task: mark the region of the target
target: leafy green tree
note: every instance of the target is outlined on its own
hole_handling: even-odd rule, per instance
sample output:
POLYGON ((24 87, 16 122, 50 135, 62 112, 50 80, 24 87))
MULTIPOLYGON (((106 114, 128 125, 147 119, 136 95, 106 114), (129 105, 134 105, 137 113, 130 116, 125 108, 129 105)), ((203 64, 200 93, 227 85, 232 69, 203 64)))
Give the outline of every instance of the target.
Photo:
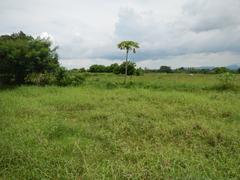
POLYGON ((137 76, 141 76, 144 75, 144 70, 140 67, 141 68, 137 68, 135 72, 135 73, 137 76))
POLYGON ((115 74, 119 74, 119 64, 115 63, 113 65, 112 63, 109 67, 109 71, 115 73, 115 74))
POLYGON ((184 73, 185 72, 185 68, 184 67, 180 67, 180 68, 175 69, 175 73, 184 73))
POLYGON ((212 71, 217 74, 219 74, 229 72, 229 70, 225 67, 217 67, 212 70, 212 71))
POLYGON ((126 54, 125 69, 125 78, 124 83, 126 83, 127 75, 129 74, 128 71, 128 57, 130 52, 133 51, 131 52, 136 53, 136 49, 139 48, 139 44, 137 42, 131 41, 122 41, 122 42, 118 44, 118 48, 122 50, 126 50, 126 54))
POLYGON ((123 62, 119 67, 119 70, 120 74, 125 74, 126 76, 126 65, 127 63, 128 70, 127 71, 127 75, 134 75, 136 70, 136 64, 134 62, 128 61, 127 62, 123 62))
POLYGON ((50 41, 46 39, 34 38, 31 36, 27 35, 22 32, 18 32, 20 33, 15 33, 11 35, 6 35, 0 36, 0 75, 1 79, 5 78, 4 82, 20 84, 24 83, 24 80, 26 76, 32 73, 37 73, 52 72, 59 68, 58 57, 56 50, 58 48, 52 48, 52 45, 50 41))
POLYGON ((95 64, 91 66, 90 65, 89 72, 99 73, 103 73, 108 71, 106 66, 102 65, 99 65, 95 64))
POLYGON ((172 71, 171 67, 167 66, 161 66, 159 70, 159 72, 172 73, 172 71))

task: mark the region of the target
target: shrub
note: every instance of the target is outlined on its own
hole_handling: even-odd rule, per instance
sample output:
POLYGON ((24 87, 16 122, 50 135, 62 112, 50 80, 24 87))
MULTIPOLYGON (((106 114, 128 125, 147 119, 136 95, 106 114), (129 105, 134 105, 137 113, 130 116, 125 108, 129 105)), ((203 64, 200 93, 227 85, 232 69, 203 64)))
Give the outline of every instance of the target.
POLYGON ((138 68, 138 70, 137 68, 135 72, 136 76, 143 76, 144 74, 144 70, 142 68, 138 68))
POLYGON ((218 74, 226 73, 230 71, 225 67, 217 67, 213 69, 212 72, 218 74))
MULTIPOLYGON (((128 61, 127 64, 128 68, 127 75, 134 75, 135 73, 136 68, 136 64, 134 62, 128 61)), ((119 66, 119 70, 120 74, 125 74, 125 68, 126 62, 124 62, 119 66)))
POLYGON ((0 74, 0 85, 2 85, 9 84, 7 85, 12 84, 14 83, 14 76, 10 74, 0 74))
POLYGON ((228 72, 221 74, 218 76, 219 82, 220 80, 221 86, 224 90, 225 89, 233 88, 234 86, 234 82, 236 78, 237 77, 233 74, 228 72))
POLYGON ((41 86, 50 85, 69 86, 77 86, 82 84, 85 80, 85 75, 83 74, 78 73, 74 73, 70 71, 68 71, 64 68, 59 68, 57 72, 58 73, 52 74, 54 73, 34 73, 27 75, 27 77, 25 79, 25 83, 35 85, 41 86))
POLYGON ((85 77, 79 74, 73 74, 68 76, 68 80, 69 84, 68 85, 74 86, 78 86, 82 84, 83 84, 84 80, 85 82, 85 77))
POLYGON ((82 75, 78 75, 66 74, 59 82, 58 80, 58 85, 63 86, 77 86, 82 84, 85 80, 85 79, 82 75))
POLYGON ((69 72, 64 68, 59 68, 59 69, 56 76, 57 84, 57 85, 62 86, 77 86, 82 84, 85 80, 85 76, 78 73, 73 73, 69 72))
POLYGON ((56 78, 54 74, 50 73, 33 73, 28 75, 27 75, 24 80, 25 80, 25 83, 35 85, 41 86, 50 85, 54 85, 56 82, 56 78))
POLYGON ((119 74, 119 65, 116 63, 112 64, 109 66, 109 72, 112 72, 116 74, 119 74))
POLYGON ((120 74, 120 66, 118 65, 119 66, 115 66, 113 69, 113 73, 116 74, 120 74))

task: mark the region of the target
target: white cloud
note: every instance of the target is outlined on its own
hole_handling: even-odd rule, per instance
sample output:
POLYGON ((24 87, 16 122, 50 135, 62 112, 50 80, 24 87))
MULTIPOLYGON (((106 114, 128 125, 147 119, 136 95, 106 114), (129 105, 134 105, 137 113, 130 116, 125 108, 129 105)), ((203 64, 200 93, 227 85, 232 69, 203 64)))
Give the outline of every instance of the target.
POLYGON ((109 65, 113 63, 119 63, 120 65, 121 61, 120 60, 116 60, 102 59, 96 58, 98 59, 90 58, 92 59, 88 59, 84 58, 86 59, 64 59, 60 60, 60 63, 61 65, 66 67, 70 69, 77 68, 82 68, 80 67, 88 68, 92 65, 94 64, 109 65))
POLYGON ((103 64, 112 62, 117 59, 123 59, 124 53, 117 49, 116 45, 119 41, 128 39, 139 41, 141 48, 133 59, 139 63, 149 67, 158 66, 164 63, 174 66, 188 66, 209 65, 214 64, 220 66, 225 64, 236 63, 240 64, 240 58, 235 58, 240 52, 240 16, 238 16, 240 9, 240 0, 167 0, 127 0, 117 1, 107 0, 103 1, 95 0, 71 0, 67 1, 61 0, 24 0, 20 2, 16 0, 10 0, 6 1, 0 1, 0 34, 16 32, 22 30, 35 36, 41 34, 42 37, 50 37, 60 48, 58 50, 62 64, 69 67, 80 66, 88 66, 95 63, 103 64))
POLYGON ((212 66, 227 66, 230 64, 239 64, 240 54, 240 53, 222 52, 218 53, 203 53, 189 54, 176 56, 172 56, 165 58, 153 60, 146 60, 140 61, 136 64, 142 68, 146 67, 156 69, 160 68, 159 67, 164 65, 174 67, 172 68, 183 67, 191 67, 212 66))
POLYGON ((40 38, 49 40, 50 41, 54 43, 55 43, 55 40, 52 35, 46 32, 42 32, 40 35, 40 38))

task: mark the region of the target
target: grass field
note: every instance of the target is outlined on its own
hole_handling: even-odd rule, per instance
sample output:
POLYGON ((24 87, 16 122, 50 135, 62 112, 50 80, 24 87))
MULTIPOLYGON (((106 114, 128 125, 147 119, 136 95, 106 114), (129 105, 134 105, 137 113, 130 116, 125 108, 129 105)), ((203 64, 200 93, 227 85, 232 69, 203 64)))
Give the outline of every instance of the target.
POLYGON ((85 83, 79 87, 44 87, 24 86, 12 88, 0 88, 0 179, 240 179, 240 75, 236 80, 235 88, 231 90, 221 90, 216 75, 196 75, 192 76, 185 74, 147 74, 143 76, 128 78, 128 85, 122 85, 123 77, 110 74, 93 74, 87 76, 85 83))

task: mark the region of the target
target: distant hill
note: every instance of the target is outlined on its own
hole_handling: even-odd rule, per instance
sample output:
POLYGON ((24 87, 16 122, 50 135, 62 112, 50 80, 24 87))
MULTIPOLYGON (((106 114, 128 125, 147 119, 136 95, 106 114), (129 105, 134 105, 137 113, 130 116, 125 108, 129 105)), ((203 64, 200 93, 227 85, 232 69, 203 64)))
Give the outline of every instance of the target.
POLYGON ((240 67, 240 65, 237 64, 233 64, 226 67, 227 68, 231 70, 238 70, 240 67))
MULTIPOLYGON (((231 70, 238 70, 240 68, 240 64, 231 64, 233 65, 225 66, 225 67, 231 70)), ((213 66, 201 66, 196 68, 197 69, 204 69, 211 70, 217 67, 213 66)))
POLYGON ((215 68, 214 66, 201 66, 196 68, 197 69, 204 69, 211 70, 215 68))

